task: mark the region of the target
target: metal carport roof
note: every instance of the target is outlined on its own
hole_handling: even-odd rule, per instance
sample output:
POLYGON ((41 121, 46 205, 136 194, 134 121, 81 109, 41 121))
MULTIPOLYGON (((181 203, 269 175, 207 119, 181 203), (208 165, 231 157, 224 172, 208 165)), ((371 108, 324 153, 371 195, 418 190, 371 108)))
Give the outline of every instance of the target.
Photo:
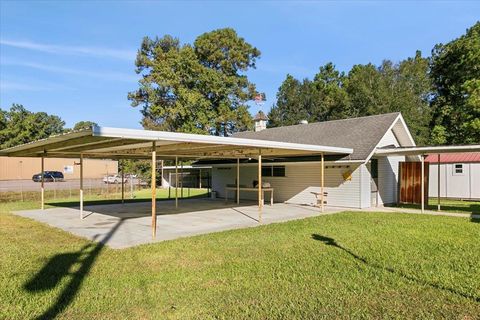
POLYGON ((45 139, 5 149, 0 151, 0 156, 47 157, 55 157, 78 158, 81 154, 85 158, 136 159, 150 159, 152 150, 152 142, 155 142, 158 159, 178 157, 185 158, 242 158, 258 155, 260 149, 263 156, 280 156, 325 154, 351 154, 354 149, 325 146, 239 138, 170 132, 93 126, 92 128, 50 137, 45 139))

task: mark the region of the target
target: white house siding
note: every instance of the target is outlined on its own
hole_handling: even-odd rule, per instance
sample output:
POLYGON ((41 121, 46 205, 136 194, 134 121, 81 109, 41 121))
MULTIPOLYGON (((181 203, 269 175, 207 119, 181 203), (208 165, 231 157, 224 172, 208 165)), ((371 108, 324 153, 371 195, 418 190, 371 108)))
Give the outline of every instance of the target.
MULTIPOLYGON (((449 164, 440 164, 440 197, 445 198, 477 199, 480 199, 480 163, 463 163, 463 174, 454 174, 453 172, 454 164, 447 163, 449 164)), ((429 197, 437 197, 438 191, 438 164, 432 163, 429 167, 430 171, 429 178, 429 197)))
POLYGON ((401 156, 391 156, 387 157, 378 157, 378 186, 379 192, 378 197, 379 205, 392 204, 397 202, 398 192, 398 170, 400 162, 405 161, 405 157, 401 156))
MULTIPOLYGON (((387 157, 378 157, 378 205, 397 203, 398 190, 398 178, 399 162, 405 161, 405 156, 389 156, 387 157)), ((392 130, 389 130, 382 139, 378 145, 380 147, 391 145, 398 147, 400 144, 392 130)))
POLYGON ((362 208, 367 208, 371 207, 371 181, 370 164, 362 164, 361 166, 360 164, 358 171, 359 171, 360 181, 359 191, 360 193, 360 202, 359 207, 362 208))
MULTIPOLYGON (((277 202, 286 202, 290 203, 311 205, 316 203, 316 197, 310 192, 320 192, 320 164, 317 162, 306 162, 302 163, 289 163, 285 164, 286 172, 284 177, 263 177, 263 182, 269 182, 274 189, 274 200, 277 202)), ((360 166, 357 164, 338 164, 326 162, 325 165, 330 167, 325 170, 325 190, 328 194, 327 201, 328 205, 357 208, 362 207, 360 196, 360 166), (352 170, 352 179, 344 182, 343 173, 348 170, 352 170)), ((235 184, 236 172, 236 166, 223 166, 219 165, 212 168, 212 189, 217 192, 220 197, 224 197, 224 192, 226 184, 235 184)), ((252 182, 257 179, 257 165, 241 165, 240 170, 240 184, 253 188, 252 182)), ((254 192, 241 192, 240 199, 257 199, 257 194, 254 192)), ((268 200, 269 196, 267 192, 265 198, 268 200)), ((233 192, 231 192, 229 197, 233 197, 233 192)))

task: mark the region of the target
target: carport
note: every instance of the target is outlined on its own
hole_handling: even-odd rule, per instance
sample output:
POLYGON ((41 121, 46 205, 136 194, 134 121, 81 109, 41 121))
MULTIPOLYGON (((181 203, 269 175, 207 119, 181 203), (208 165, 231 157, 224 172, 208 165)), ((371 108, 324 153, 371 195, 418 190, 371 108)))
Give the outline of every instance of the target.
MULTIPOLYGON (((151 223, 152 237, 156 238, 157 224, 156 191, 156 160, 175 160, 176 177, 178 177, 178 166, 179 160, 218 159, 236 159, 236 203, 239 203, 240 159, 258 159, 258 223, 262 222, 263 201, 262 196, 262 159, 280 157, 303 156, 318 156, 321 163, 321 206, 320 210, 324 212, 324 155, 347 155, 352 153, 353 149, 336 147, 251 139, 180 133, 93 126, 88 129, 67 133, 0 151, 0 155, 22 157, 37 157, 41 159, 42 174, 44 170, 44 159, 50 157, 79 158, 80 180, 80 219, 84 219, 83 190, 83 173, 84 167, 83 160, 87 158, 108 159, 151 159, 152 167, 152 177, 151 223)), ((41 207, 44 211, 44 182, 42 178, 41 187, 41 207)), ((179 207, 178 194, 178 188, 175 187, 175 208, 179 207)), ((124 197, 124 192, 122 183, 122 204, 124 197)))

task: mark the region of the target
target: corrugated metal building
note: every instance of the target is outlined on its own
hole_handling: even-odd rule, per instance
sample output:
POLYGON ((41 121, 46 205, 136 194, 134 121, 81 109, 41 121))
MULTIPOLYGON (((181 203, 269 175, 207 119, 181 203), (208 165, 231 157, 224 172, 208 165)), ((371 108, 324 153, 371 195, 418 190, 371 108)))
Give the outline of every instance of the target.
MULTIPOLYGON (((41 162, 40 158, 14 157, 0 157, 0 180, 24 180, 31 179, 33 175, 41 172, 41 162)), ((90 179, 101 178, 107 174, 114 174, 118 173, 118 161, 111 160, 89 159, 84 159, 84 177, 90 179)), ((78 166, 74 165, 74 163, 78 163, 80 159, 64 158, 45 158, 45 171, 59 171, 64 173, 65 179, 79 179, 80 175, 78 166)))
POLYGON ((430 172, 429 179, 429 197, 437 197, 438 191, 438 167, 440 167, 440 198, 465 199, 471 199, 480 200, 480 153, 457 153, 455 154, 444 154, 440 155, 440 165, 438 165, 438 155, 430 155, 424 160, 429 163, 430 172))

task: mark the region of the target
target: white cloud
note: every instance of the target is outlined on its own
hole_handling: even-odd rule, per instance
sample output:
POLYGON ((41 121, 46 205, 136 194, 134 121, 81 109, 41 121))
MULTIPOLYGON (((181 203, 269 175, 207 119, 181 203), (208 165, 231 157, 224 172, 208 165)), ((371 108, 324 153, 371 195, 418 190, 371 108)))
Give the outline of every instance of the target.
POLYGON ((42 85, 35 84, 31 84, 24 82, 16 82, 0 80, 0 91, 4 92, 11 91, 50 91, 63 90, 72 89, 67 87, 53 84, 40 84, 42 85))
POLYGON ((77 55, 92 56, 113 58, 117 59, 133 61, 136 55, 136 50, 116 49, 101 47, 79 46, 57 45, 47 44, 30 41, 23 41, 7 39, 0 39, 0 45, 35 51, 56 54, 77 55))
POLYGON ((25 67, 56 73, 84 76, 101 79, 112 81, 132 82, 136 82, 139 76, 132 74, 123 73, 108 71, 91 71, 80 69, 76 69, 70 68, 60 67, 32 62, 21 61, 6 59, 2 59, 1 64, 3 65, 7 65, 25 67))

